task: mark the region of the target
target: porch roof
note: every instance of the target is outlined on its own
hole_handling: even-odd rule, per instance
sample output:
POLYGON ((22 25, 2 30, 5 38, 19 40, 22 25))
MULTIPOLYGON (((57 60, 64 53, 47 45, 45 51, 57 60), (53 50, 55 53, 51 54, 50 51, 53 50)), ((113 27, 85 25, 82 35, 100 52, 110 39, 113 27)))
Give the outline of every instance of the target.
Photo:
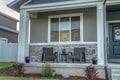
POLYGON ((120 11, 120 4, 116 4, 118 5, 107 6, 107 11, 110 12, 116 11, 120 11))
POLYGON ((70 0, 65 2, 61 2, 49 3, 41 4, 27 5, 32 1, 29 1, 25 3, 21 6, 21 11, 24 10, 30 13, 39 12, 53 11, 64 10, 76 9, 81 8, 85 8, 96 7, 97 5, 97 3, 101 2, 102 3, 105 1, 103 0, 76 0, 72 1, 74 0, 70 1, 70 0))

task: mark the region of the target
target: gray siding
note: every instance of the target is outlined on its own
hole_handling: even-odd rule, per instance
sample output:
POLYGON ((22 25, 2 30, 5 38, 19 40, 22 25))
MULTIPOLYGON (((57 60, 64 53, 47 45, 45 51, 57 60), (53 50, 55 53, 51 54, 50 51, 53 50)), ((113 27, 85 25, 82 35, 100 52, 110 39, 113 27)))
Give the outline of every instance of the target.
POLYGON ((97 20, 96 13, 96 9, 94 10, 84 12, 84 20, 83 21, 84 25, 83 23, 84 35, 83 34, 84 37, 84 41, 87 42, 92 42, 97 41, 97 20))
POLYGON ((40 19, 31 19, 31 33, 30 36, 31 34, 30 38, 30 42, 33 43, 46 43, 48 40, 48 19, 45 15, 45 17, 40 17, 40 19))
POLYGON ((17 43, 18 41, 18 34, 16 33, 14 33, 0 29, 0 37, 5 38, 9 39, 8 40, 8 42, 17 43))
POLYGON ((48 38, 48 18, 46 18, 50 15, 54 15, 65 14, 80 13, 83 13, 83 28, 84 36, 83 34, 84 38, 84 41, 87 42, 92 42, 97 41, 97 29, 96 14, 96 8, 90 8, 86 9, 79 9, 73 10, 59 11, 51 12, 43 13, 39 13, 39 15, 38 19, 31 19, 31 38, 30 38, 32 43, 40 43, 47 42, 48 38))
POLYGON ((117 11, 113 12, 107 12, 107 21, 116 20, 120 20, 120 11, 117 11))
POLYGON ((3 26, 16 30, 16 22, 18 22, 12 19, 10 19, 0 14, 0 25, 3 26))

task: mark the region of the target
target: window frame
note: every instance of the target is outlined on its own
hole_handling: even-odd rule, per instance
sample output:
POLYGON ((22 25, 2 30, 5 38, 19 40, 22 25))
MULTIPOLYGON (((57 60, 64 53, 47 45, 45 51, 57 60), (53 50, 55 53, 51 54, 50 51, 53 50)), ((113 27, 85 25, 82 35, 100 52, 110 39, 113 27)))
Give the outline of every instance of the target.
MULTIPOLYGON (((72 14, 66 14, 58 15, 54 15, 48 16, 48 43, 54 43, 52 44, 56 43, 54 44, 59 43, 83 43, 83 13, 74 13, 72 14), (69 17, 69 22, 71 22, 71 17, 77 17, 75 16, 80 16, 80 41, 71 41, 71 23, 69 23, 69 29, 70 33, 69 37, 70 35, 70 40, 69 41, 61 42, 60 41, 60 29, 59 31, 59 41, 55 42, 51 42, 51 19, 54 18, 58 18, 59 20, 59 22, 60 23, 60 18, 63 17, 69 17)), ((59 29, 60 28, 60 24, 59 25, 59 29)))

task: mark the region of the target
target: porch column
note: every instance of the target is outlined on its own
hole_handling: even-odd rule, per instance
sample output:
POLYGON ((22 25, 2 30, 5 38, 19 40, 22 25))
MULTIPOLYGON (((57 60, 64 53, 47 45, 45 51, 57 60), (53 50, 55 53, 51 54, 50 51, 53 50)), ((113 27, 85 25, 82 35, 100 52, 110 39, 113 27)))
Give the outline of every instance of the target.
POLYGON ((29 54, 29 42, 28 44, 29 40, 28 42, 29 38, 29 13, 27 11, 23 10, 21 10, 20 13, 20 30, 19 35, 18 48, 18 62, 24 63, 25 61, 25 56, 29 54))
POLYGON ((104 3, 103 2, 99 2, 97 5, 97 55, 98 61, 98 65, 104 65, 104 53, 105 55, 104 50, 105 52, 104 48, 105 50, 104 43, 105 45, 104 40, 104 33, 105 35, 104 28, 104 3))

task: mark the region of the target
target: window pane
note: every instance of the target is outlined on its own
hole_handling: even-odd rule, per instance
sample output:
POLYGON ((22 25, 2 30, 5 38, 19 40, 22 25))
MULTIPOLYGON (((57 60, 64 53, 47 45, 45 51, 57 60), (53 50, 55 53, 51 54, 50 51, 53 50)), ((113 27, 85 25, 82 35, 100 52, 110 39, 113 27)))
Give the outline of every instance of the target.
POLYGON ((71 41, 80 41, 80 16, 75 16, 77 17, 71 17, 71 41))
POLYGON ((59 41, 59 18, 55 18, 51 19, 51 42, 54 42, 59 41))
POLYGON ((69 17, 64 17, 60 18, 60 41, 63 42, 71 40, 69 38, 70 33, 69 35, 69 17))

